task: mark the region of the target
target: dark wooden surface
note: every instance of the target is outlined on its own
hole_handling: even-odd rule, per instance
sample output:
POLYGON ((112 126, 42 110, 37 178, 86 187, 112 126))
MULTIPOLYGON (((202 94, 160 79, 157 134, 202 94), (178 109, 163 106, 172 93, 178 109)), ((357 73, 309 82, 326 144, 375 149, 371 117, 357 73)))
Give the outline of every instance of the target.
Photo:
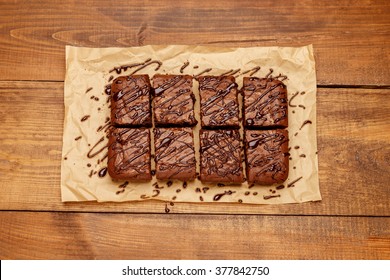
POLYGON ((390 98, 390 3, 386 1, 339 1, 335 3, 312 1, 161 1, 101 1, 26 1, 0 2, 0 259, 159 259, 390 259, 390 98), (313 203, 259 206, 224 204, 217 205, 176 203, 169 215, 163 214, 165 206, 163 202, 113 203, 61 203, 59 186, 63 120, 63 83, 65 71, 65 44, 90 47, 133 46, 151 44, 186 44, 228 46, 289 46, 314 45, 318 82, 317 115, 320 185, 323 201, 313 203))

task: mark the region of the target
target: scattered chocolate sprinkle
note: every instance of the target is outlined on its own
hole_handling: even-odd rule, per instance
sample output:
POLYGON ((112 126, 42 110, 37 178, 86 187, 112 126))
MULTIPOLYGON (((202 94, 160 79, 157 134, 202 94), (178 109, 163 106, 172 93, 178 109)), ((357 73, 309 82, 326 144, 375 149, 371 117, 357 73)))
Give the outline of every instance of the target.
POLYGON ((87 93, 93 89, 93 87, 91 87, 87 88, 88 89, 84 92, 87 93))

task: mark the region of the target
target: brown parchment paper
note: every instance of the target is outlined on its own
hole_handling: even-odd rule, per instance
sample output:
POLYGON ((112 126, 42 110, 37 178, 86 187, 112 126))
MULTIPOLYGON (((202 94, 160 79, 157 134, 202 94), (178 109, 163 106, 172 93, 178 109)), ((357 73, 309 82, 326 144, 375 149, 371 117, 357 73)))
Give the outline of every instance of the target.
MULTIPOLYGON (((61 175, 61 185, 62 201, 134 201, 150 199, 181 202, 230 202, 260 204, 279 204, 321 200, 319 188, 316 129, 316 85, 315 64, 312 45, 297 48, 280 47, 222 48, 178 45, 150 46, 123 48, 92 48, 66 47, 66 71, 64 96, 65 110, 61 175), (274 78, 281 73, 289 78, 283 81, 287 85, 289 102, 289 118, 290 176, 283 185, 266 186, 250 185, 246 182, 241 185, 225 186, 201 183, 197 180, 185 183, 178 181, 167 182, 154 180, 144 183, 118 182, 111 179, 108 174, 102 177, 107 163, 107 151, 106 124, 110 113, 109 102, 105 87, 113 77, 131 74, 137 67, 130 68, 120 73, 111 70, 122 65, 128 65, 142 62, 144 67, 136 73, 147 74, 152 78, 155 73, 179 74, 184 64, 190 63, 181 71, 185 74, 196 75, 207 69, 209 75, 218 75, 231 70, 239 70, 235 75, 240 89, 242 85, 242 77, 250 75, 254 71, 242 74, 260 65, 260 70, 253 74, 254 77, 263 77, 270 73, 274 78), (153 61, 159 61, 163 64, 158 69, 158 63, 153 61)), ((194 130, 196 156, 199 164, 199 151, 198 126, 194 130)), ((194 80, 194 92, 197 99, 195 110, 199 112, 198 84, 194 80)))

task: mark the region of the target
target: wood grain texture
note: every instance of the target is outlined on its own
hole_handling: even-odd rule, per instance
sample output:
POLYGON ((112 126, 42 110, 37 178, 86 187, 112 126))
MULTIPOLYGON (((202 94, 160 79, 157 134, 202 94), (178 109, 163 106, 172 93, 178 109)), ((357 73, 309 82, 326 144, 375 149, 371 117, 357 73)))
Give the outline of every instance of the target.
POLYGON ((0 259, 7 259, 390 259, 390 218, 344 217, 336 218, 332 217, 276 216, 239 216, 197 215, 150 215, 91 213, 55 213, 41 212, 31 213, 2 211, 0 215, 0 259))
MULTIPOLYGON (((291 214, 390 216, 390 121, 390 99, 385 97, 390 94, 390 90, 368 89, 318 89, 317 108, 320 187, 323 198, 323 202, 270 206, 256 206, 229 204, 198 204, 176 203, 170 212, 177 213, 225 213, 242 214, 246 213, 291 214)), ((61 203, 60 194, 60 165, 62 144, 63 114, 63 84, 56 82, 0 82, 0 146, 0 210, 92 211, 103 212, 148 212, 163 213, 165 206, 165 202, 109 203, 61 203)))
POLYGON ((238 1, 176 1, 172 0, 158 1, 130 1, 120 0, 113 3, 109 1, 21 1, 1 1, 0 6, 0 61, 0 74, 3 80, 52 80, 63 81, 65 73, 64 45, 92 47, 120 47, 153 44, 187 44, 243 47, 252 46, 300 46, 308 44, 314 44, 319 85, 349 85, 390 86, 390 55, 388 48, 390 41, 390 2, 385 0, 377 1, 365 0, 357 1, 341 0, 336 2, 303 0, 295 1, 238 1))

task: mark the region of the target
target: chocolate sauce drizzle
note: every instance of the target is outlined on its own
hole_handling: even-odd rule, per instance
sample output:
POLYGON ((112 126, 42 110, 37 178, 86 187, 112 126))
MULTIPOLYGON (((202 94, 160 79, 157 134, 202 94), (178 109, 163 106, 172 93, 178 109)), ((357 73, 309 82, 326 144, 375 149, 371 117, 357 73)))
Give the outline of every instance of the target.
POLYGON ((150 106, 150 85, 144 76, 135 77, 133 76, 129 76, 125 77, 120 77, 113 81, 112 92, 112 115, 114 119, 114 123, 119 122, 124 118, 134 125, 138 125, 146 123, 151 119, 150 106))
POLYGON ((144 141, 149 137, 149 131, 146 129, 127 129, 123 128, 115 131, 111 134, 116 139, 112 143, 109 148, 113 152, 108 159, 109 165, 111 160, 115 160, 114 171, 117 174, 125 173, 130 174, 131 177, 136 177, 147 174, 150 169, 150 161, 145 160, 145 155, 149 155, 150 151, 150 145, 148 141, 144 141))
POLYGON ((281 196, 282 195, 278 194, 276 195, 266 195, 268 196, 264 195, 263 198, 265 200, 272 199, 273 198, 277 198, 281 196))
POLYGON ((154 77, 154 83, 158 85, 158 87, 154 89, 155 96, 154 100, 155 120, 159 123, 169 123, 174 118, 176 123, 186 124, 187 125, 192 125, 197 124, 194 115, 194 100, 195 98, 192 92, 192 79, 189 79, 189 76, 177 75, 179 76, 169 76, 163 75, 154 77))
POLYGON ((184 63, 182 67, 181 65, 180 72, 181 73, 183 73, 184 69, 189 66, 190 63, 188 61, 184 63))
POLYGON ((116 192, 117 195, 124 192, 125 190, 125 189, 129 183, 130 182, 126 181, 125 182, 121 184, 118 186, 119 190, 119 191, 116 192))
POLYGON ((98 171, 98 176, 101 178, 105 177, 107 173, 108 170, 107 167, 105 167, 101 169, 98 171))
POLYGON ((287 119, 287 93, 286 86, 280 81, 273 79, 268 79, 250 78, 248 83, 244 87, 244 92, 245 114, 246 124, 250 126, 256 125, 257 126, 274 126, 281 125, 283 120, 287 119))
POLYGON ((296 183, 303 178, 302 176, 298 178, 293 181, 287 185, 287 188, 294 187, 295 186, 295 182, 296 183))
POLYGON ((305 120, 301 126, 299 130, 301 130, 304 126, 308 124, 312 124, 312 121, 308 120, 305 120))
POLYGON ((269 79, 267 78, 272 78, 272 75, 270 74, 272 74, 274 70, 271 68, 270 67, 269 72, 265 77, 265 78, 269 79))
POLYGON ((218 194, 214 195, 213 200, 215 201, 219 201, 223 196, 228 195, 233 195, 231 194, 235 193, 235 191, 227 190, 229 191, 226 191, 223 193, 218 194))
POLYGON ((238 112, 237 85, 233 80, 223 76, 216 77, 214 76, 199 77, 199 87, 201 99, 201 111, 202 121, 205 126, 235 126, 238 122, 238 112))
POLYGON ((102 147, 96 151, 94 150, 97 149, 100 144, 104 142, 105 138, 103 135, 97 142, 96 142, 88 152, 87 155, 88 158, 92 158, 99 154, 107 148, 108 146, 107 144, 102 147))
POLYGON ((299 91, 298 91, 294 94, 293 95, 290 99, 288 103, 290 107, 296 107, 298 106, 291 103, 294 99, 295 97, 299 95, 299 91))
POLYGON ((156 60, 152 60, 150 57, 143 62, 126 65, 122 65, 118 67, 115 67, 108 72, 111 73, 115 71, 117 74, 121 74, 121 73, 126 71, 129 69, 137 67, 136 69, 132 71, 129 75, 132 75, 138 72, 148 66, 153 64, 157 64, 155 71, 156 71, 161 67, 162 63, 163 62, 156 60))
MULTIPOLYGON (((199 77, 204 74, 209 72, 212 71, 212 68, 206 68, 206 69, 195 75, 194 76, 195 79, 199 77)), ((194 67, 195 69, 195 66, 194 67)))
POLYGON ((250 73, 249 76, 252 76, 260 70, 262 68, 259 66, 257 66, 249 70, 244 71, 242 74, 244 75, 248 73, 250 73))
POLYGON ((90 117, 90 115, 86 115, 81 118, 81 122, 83 122, 89 119, 90 117))
POLYGON ((237 70, 231 69, 230 70, 219 75, 222 76, 230 75, 232 76, 238 73, 241 69, 235 69, 237 70))
POLYGON ((234 182, 241 181, 242 177, 242 170, 240 154, 240 136, 238 130, 217 130, 213 131, 203 131, 200 136, 201 146, 201 173, 208 182, 207 178, 213 178, 213 181, 226 182, 234 182))
POLYGON ((288 171, 288 166, 284 162, 284 155, 282 145, 286 145, 288 138, 281 133, 268 130, 260 133, 254 131, 249 133, 249 137, 247 134, 247 167, 254 171, 254 178, 259 178, 270 175, 272 179, 276 182, 281 178, 285 177, 288 171), (263 153, 259 153, 257 147, 260 146, 264 151, 263 153))
POLYGON ((156 128, 155 131, 155 158, 157 170, 166 174, 166 177, 173 178, 182 179, 186 177, 195 177, 196 163, 194 154, 195 154, 192 136, 188 129, 172 130, 156 128))
POLYGON ((168 209, 168 205, 166 202, 165 207, 165 213, 169 213, 170 211, 169 207, 168 209))

